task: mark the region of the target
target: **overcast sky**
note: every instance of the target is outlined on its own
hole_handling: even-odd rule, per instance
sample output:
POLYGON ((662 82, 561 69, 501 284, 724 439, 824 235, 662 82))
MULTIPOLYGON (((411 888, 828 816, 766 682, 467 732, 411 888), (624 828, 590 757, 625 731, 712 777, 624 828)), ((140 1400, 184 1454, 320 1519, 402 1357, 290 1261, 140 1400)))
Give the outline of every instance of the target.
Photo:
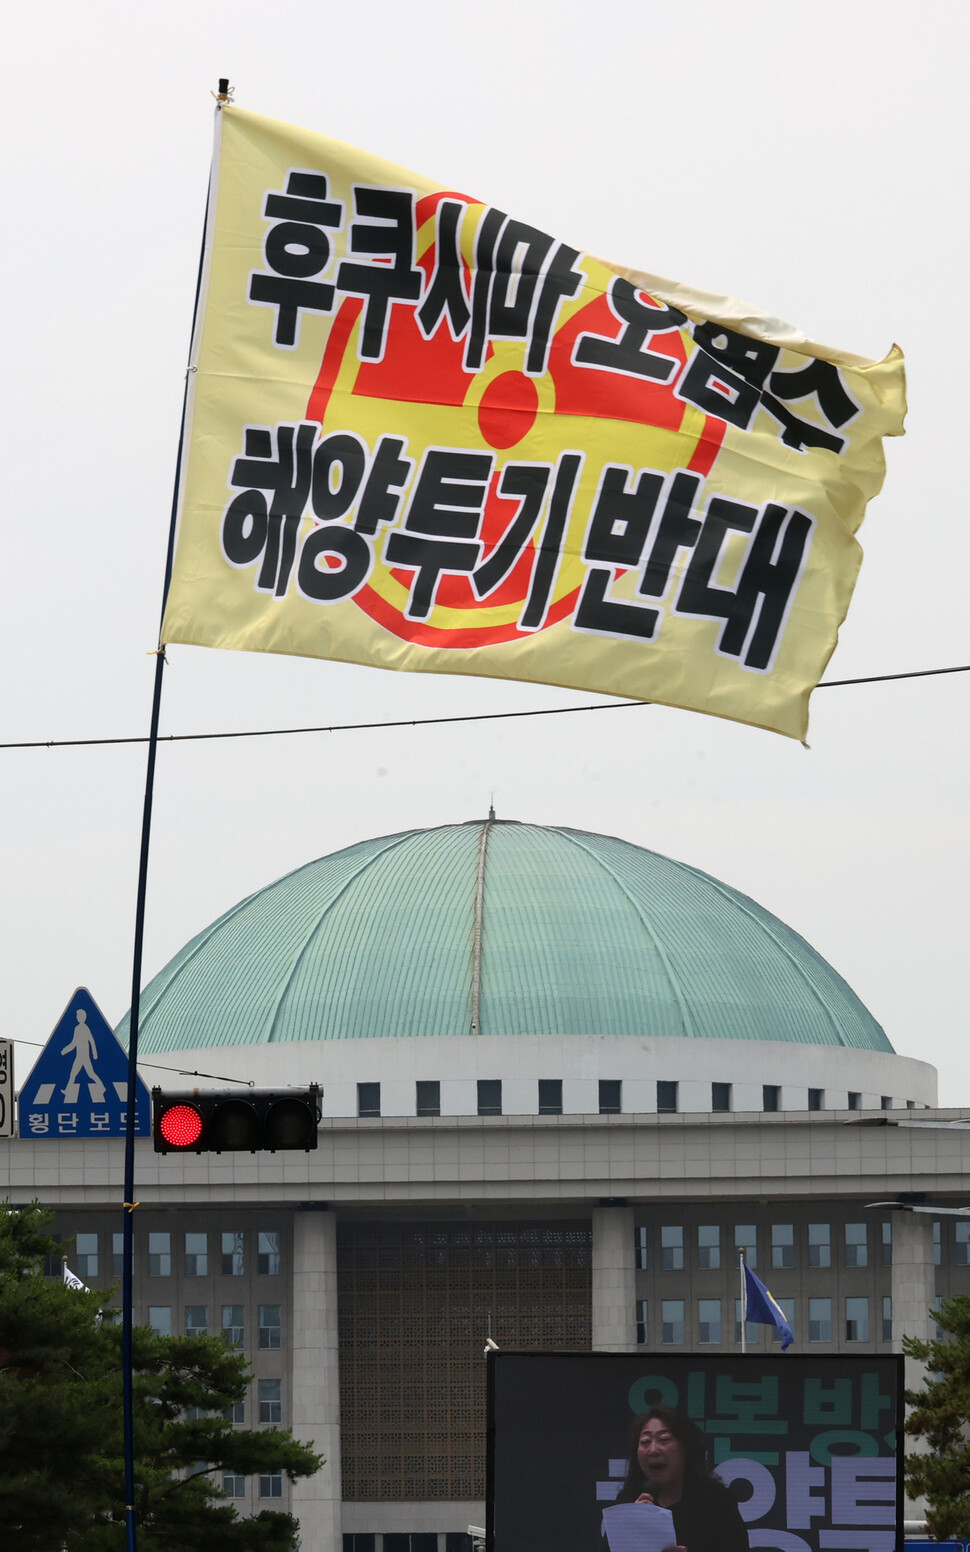
MULTIPOLYGON (((584 250, 753 303, 828 344, 878 358, 897 340, 908 358, 909 435, 887 444, 887 480, 861 531, 866 560, 828 679, 966 664, 970 531, 962 485, 967 338, 966 5, 942 0, 700 3, 378 0, 337 7, 301 0, 36 3, 6 9, 2 92, 7 240, 3 252, 5 506, 0 611, 3 741, 124 736, 147 732, 165 546, 218 77, 229 75, 241 106, 357 144, 502 207, 584 250)), ((970 674, 815 692, 808 750, 780 736, 658 706, 492 723, 168 745, 159 754, 145 959, 146 980, 194 933, 243 896, 310 859, 370 836, 484 816, 493 795, 499 817, 605 831, 694 864, 751 895, 803 934, 847 979, 902 1053, 935 1063, 944 1104, 970 1104, 966 1003, 968 833, 966 795, 970 674)), ((125 746, 0 751, 4 798, 3 1035, 43 1043, 77 984, 87 985, 113 1024, 127 1008, 145 749, 125 746)), ((165 733, 361 722, 589 704, 589 694, 468 678, 398 674, 322 662, 171 647, 163 697, 165 733)), ((37 1053, 25 1044, 16 1058, 19 1084, 37 1053)))

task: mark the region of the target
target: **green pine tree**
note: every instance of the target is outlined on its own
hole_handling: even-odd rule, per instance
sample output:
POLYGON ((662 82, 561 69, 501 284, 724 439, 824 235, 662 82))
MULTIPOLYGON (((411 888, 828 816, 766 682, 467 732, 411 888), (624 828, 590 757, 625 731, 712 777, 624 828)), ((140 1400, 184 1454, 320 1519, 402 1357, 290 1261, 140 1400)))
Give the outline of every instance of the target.
MULTIPOLYGON (((27 1209, 0 1208, 0 1517, 5 1552, 123 1552, 125 1541, 120 1328, 97 1316, 104 1293, 81 1293, 43 1275, 43 1260, 61 1250, 45 1233, 53 1215, 35 1204, 27 1209)), ((291 1552, 299 1529, 292 1515, 268 1511, 243 1519, 220 1489, 223 1470, 249 1476, 281 1471, 293 1482, 318 1470, 322 1459, 282 1428, 235 1428, 222 1415, 243 1399, 250 1373, 244 1357, 226 1348, 221 1338, 160 1336, 139 1327, 133 1337, 134 1381, 135 1502, 139 1545, 160 1552, 291 1552)))
POLYGON ((970 1296, 962 1295, 944 1303, 933 1314, 944 1335, 942 1339, 927 1341, 904 1337, 904 1353, 925 1363, 928 1370, 922 1390, 906 1392, 906 1401, 913 1409, 905 1424, 907 1434, 926 1440, 931 1452, 907 1456, 905 1472, 906 1487, 911 1497, 925 1497, 928 1504, 927 1522, 930 1536, 939 1541, 970 1538, 970 1315, 970 1296))

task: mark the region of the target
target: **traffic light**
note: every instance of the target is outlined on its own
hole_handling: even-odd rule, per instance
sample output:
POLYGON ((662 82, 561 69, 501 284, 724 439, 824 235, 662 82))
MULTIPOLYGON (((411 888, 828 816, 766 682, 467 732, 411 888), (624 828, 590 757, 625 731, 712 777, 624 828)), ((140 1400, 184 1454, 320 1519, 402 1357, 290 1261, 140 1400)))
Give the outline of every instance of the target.
POLYGON ((316 1149, 320 1087, 314 1084, 304 1089, 164 1093, 157 1087, 152 1090, 153 1143, 155 1152, 248 1152, 316 1149))

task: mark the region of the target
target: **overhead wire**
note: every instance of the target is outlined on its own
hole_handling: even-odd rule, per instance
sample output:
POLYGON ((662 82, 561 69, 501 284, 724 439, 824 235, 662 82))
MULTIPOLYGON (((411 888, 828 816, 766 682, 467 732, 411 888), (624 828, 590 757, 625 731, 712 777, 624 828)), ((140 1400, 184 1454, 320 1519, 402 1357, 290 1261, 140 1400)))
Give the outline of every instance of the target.
MULTIPOLYGON (((284 736, 318 733, 335 733, 514 719, 624 709, 654 705, 649 701, 624 701, 487 713, 472 713, 440 717, 401 719, 329 725, 159 735, 158 743, 284 736)), ((0 742, 0 749, 56 748, 140 744, 149 742, 148 734, 101 738, 58 739, 0 742)), ((820 689, 881 683, 966 672, 970 671, 970 664, 824 681, 815 688, 820 689)))

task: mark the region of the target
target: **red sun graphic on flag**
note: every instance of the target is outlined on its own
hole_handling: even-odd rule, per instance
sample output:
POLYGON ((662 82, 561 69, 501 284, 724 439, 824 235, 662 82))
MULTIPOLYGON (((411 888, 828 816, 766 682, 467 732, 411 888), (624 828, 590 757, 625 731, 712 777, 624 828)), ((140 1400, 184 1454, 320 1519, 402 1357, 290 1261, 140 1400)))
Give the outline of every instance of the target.
MULTIPOLYGON (((353 602, 372 619, 400 639, 429 647, 472 648, 519 640, 571 617, 585 573, 580 550, 603 466, 709 472, 720 448, 725 424, 678 398, 674 388, 690 347, 689 337, 675 328, 654 337, 650 351, 673 361, 668 383, 621 371, 589 369, 574 359, 578 339, 585 334, 615 341, 623 326, 606 295, 612 272, 595 260, 581 260, 587 284, 560 307, 542 375, 526 372, 526 343, 520 339, 490 339, 479 371, 465 369, 465 338, 456 339, 444 317, 429 338, 422 333, 414 306, 391 305, 382 360, 361 361, 358 353, 363 301, 346 298, 333 319, 318 376, 307 405, 307 419, 319 422, 324 435, 351 426, 374 447, 385 433, 406 440, 406 454, 417 470, 430 448, 495 454, 477 536, 481 549, 474 569, 441 571, 427 618, 408 615, 415 573, 407 567, 379 562, 353 602), (526 533, 528 470, 545 486, 526 533), (558 491, 565 493, 553 556, 550 537, 558 491), (545 592, 541 608, 528 612, 543 567, 545 592)), ((442 190, 417 202, 418 262, 430 279, 435 263, 435 212, 441 199, 460 200, 472 227, 486 207, 442 190)), ((466 256, 465 294, 472 293, 466 256)), ((379 556, 385 540, 375 537, 379 556)))

